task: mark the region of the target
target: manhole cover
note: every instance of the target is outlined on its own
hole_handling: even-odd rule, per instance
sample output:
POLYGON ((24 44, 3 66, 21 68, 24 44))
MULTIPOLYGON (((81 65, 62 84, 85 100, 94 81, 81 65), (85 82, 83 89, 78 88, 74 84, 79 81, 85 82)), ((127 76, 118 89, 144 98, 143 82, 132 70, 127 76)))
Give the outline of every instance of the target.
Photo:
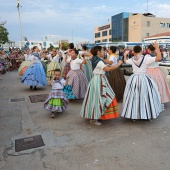
POLYGON ((37 148, 45 145, 41 136, 42 135, 36 135, 38 136, 34 136, 20 139, 16 139, 15 142, 15 151, 18 152, 25 150, 31 149, 33 148, 37 148))
POLYGON ((25 98, 18 98, 14 99, 10 99, 10 102, 16 102, 25 101, 25 98))
POLYGON ((29 96, 31 103, 41 102, 45 102, 46 98, 47 100, 48 94, 41 94, 39 95, 33 95, 29 96))

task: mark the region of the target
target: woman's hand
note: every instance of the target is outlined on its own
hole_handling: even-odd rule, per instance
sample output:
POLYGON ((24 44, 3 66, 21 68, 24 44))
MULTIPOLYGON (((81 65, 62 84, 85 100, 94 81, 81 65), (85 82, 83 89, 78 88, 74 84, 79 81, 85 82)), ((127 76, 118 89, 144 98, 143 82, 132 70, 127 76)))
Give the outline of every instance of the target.
POLYGON ((155 49, 159 49, 159 46, 156 42, 152 44, 154 48, 155 46, 155 49))
POLYGON ((119 66, 122 65, 123 61, 121 60, 119 60, 118 63, 119 66))

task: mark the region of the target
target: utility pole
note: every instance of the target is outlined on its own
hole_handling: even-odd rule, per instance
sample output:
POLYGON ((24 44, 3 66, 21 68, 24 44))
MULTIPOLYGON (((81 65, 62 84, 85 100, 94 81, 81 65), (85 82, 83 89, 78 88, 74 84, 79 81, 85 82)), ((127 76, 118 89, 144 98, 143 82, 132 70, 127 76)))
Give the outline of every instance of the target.
POLYGON ((72 44, 73 42, 73 29, 72 31, 72 44))
POLYGON ((148 13, 148 6, 149 0, 147 0, 147 8, 146 12, 148 13))
POLYGON ((22 29, 21 24, 20 11, 20 7, 19 0, 16 0, 16 6, 18 10, 19 19, 20 33, 20 37, 21 49, 22 47, 22 29))

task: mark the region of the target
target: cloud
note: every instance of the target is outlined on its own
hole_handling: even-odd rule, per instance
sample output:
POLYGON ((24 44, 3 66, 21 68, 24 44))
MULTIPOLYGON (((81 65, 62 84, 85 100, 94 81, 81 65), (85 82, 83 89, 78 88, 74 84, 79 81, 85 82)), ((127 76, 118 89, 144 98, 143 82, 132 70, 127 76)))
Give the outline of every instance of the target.
MULTIPOLYGON (((53 35, 53 34, 58 35, 65 37, 72 37, 72 31, 74 34, 75 39, 84 39, 89 40, 93 43, 93 31, 95 27, 101 25, 106 24, 111 17, 112 16, 122 12, 133 12, 142 13, 146 12, 147 3, 143 4, 142 1, 133 0, 132 2, 121 0, 123 1, 117 0, 113 2, 109 0, 95 0, 86 2, 82 1, 72 0, 74 1, 66 0, 48 0, 44 1, 40 0, 20 0, 20 4, 23 7, 20 7, 21 13, 21 20, 23 31, 23 35, 29 37, 36 39, 42 38, 48 34, 53 35)), ((3 0, 3 3, 1 3, 1 10, 0 12, 1 20, 7 20, 7 25, 11 38, 15 40, 18 39, 19 41, 19 30, 18 12, 16 6, 16 1, 7 0, 3 0)), ((153 0, 149 2, 149 12, 156 14, 157 17, 170 17, 170 5, 168 0, 164 0, 164 3, 153 0)))

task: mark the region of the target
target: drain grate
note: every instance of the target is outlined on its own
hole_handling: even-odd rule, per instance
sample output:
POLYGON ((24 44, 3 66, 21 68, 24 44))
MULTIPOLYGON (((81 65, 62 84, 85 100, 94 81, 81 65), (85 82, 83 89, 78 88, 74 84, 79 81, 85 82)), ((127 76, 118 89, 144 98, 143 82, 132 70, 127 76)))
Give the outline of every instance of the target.
POLYGON ((33 95, 29 96, 31 103, 41 102, 45 102, 46 98, 47 100, 48 94, 41 94, 39 95, 33 95))
POLYGON ((31 149, 33 148, 37 148, 45 145, 44 143, 41 135, 36 135, 38 136, 34 136, 20 139, 16 139, 15 142, 15 151, 18 152, 25 150, 31 149))
POLYGON ((10 99, 10 102, 16 102, 25 101, 25 98, 18 98, 14 99, 10 99))

